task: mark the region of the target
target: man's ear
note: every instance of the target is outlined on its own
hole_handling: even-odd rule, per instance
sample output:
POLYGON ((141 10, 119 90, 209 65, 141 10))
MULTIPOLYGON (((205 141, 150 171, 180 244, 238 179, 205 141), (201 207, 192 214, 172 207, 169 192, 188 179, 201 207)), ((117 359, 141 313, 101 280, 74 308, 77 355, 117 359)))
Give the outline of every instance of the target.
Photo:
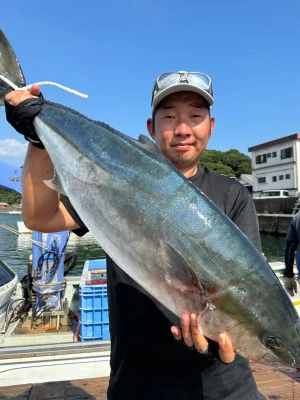
POLYGON ((150 136, 154 141, 154 122, 152 118, 148 118, 147 121, 147 128, 150 136))
POLYGON ((210 118, 211 129, 210 136, 211 137, 215 127, 215 119, 212 115, 210 118))

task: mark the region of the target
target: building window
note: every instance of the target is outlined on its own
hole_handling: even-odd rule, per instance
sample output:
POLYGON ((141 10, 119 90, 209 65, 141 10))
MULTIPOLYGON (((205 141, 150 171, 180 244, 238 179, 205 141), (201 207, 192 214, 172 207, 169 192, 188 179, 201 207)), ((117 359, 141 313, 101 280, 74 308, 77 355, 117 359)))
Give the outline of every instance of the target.
POLYGON ((285 179, 290 179, 291 177, 291 175, 290 174, 286 174, 285 177, 285 179))
POLYGON ((284 159, 293 157, 293 149, 291 146, 290 148, 282 149, 281 152, 281 159, 284 159))
POLYGON ((284 178, 284 176, 283 175, 279 175, 279 180, 283 180, 284 178))
POLYGON ((271 153, 267 153, 266 157, 267 155, 267 158, 271 158, 271 153))
POLYGON ((260 164, 268 162, 267 161, 267 159, 266 154, 261 155, 257 156, 256 157, 256 164, 260 164))
POLYGON ((261 177, 259 178, 258 179, 258 183, 266 183, 266 177, 261 177))
POLYGON ((277 157, 277 152, 272 152, 272 157, 274 157, 272 158, 277 157))
POLYGON ((276 182, 277 180, 277 176, 273 176, 272 179, 273 182, 276 182))

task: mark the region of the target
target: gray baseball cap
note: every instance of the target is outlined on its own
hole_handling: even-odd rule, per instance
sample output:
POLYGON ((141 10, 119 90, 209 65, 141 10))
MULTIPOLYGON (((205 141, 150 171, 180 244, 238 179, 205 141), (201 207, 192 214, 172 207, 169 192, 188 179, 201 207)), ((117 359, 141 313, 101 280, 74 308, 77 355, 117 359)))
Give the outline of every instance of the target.
POLYGON ((169 95, 177 92, 184 91, 191 91, 197 93, 203 97, 207 102, 210 107, 214 104, 212 84, 211 78, 207 75, 203 73, 199 72, 193 72, 179 71, 177 72, 170 72, 162 74, 156 79, 153 89, 152 94, 151 106, 153 111, 162 100, 169 95))

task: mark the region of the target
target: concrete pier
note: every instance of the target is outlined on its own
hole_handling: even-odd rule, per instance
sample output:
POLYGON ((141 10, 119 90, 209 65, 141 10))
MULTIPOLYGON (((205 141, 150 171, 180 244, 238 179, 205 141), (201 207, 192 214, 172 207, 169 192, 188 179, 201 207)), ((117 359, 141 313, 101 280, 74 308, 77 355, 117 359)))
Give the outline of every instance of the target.
POLYGON ((269 234, 285 236, 287 232, 293 215, 291 214, 258 214, 258 216, 260 232, 269 234))

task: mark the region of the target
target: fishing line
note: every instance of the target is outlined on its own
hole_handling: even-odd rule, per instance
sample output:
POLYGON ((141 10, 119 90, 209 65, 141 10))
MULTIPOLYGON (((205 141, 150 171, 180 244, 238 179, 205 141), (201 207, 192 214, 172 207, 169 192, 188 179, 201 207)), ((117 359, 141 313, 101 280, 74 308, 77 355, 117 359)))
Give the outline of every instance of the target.
MULTIPOLYGON (((79 96, 83 98, 88 98, 88 95, 82 93, 75 90, 59 84, 55 82, 48 81, 44 81, 42 82, 37 82, 36 84, 40 86, 43 85, 52 85, 60 88, 72 94, 79 96)), ((23 91, 30 89, 33 84, 31 84, 21 88, 17 87, 14 83, 7 78, 2 75, 0 75, 0 79, 2 80, 14 89, 17 90, 25 90, 23 91)))
POLYGON ((296 373, 300 372, 300 368, 297 368, 296 371, 293 371, 292 376, 292 388, 293 400, 295 400, 295 383, 296 379, 295 377, 296 373))

